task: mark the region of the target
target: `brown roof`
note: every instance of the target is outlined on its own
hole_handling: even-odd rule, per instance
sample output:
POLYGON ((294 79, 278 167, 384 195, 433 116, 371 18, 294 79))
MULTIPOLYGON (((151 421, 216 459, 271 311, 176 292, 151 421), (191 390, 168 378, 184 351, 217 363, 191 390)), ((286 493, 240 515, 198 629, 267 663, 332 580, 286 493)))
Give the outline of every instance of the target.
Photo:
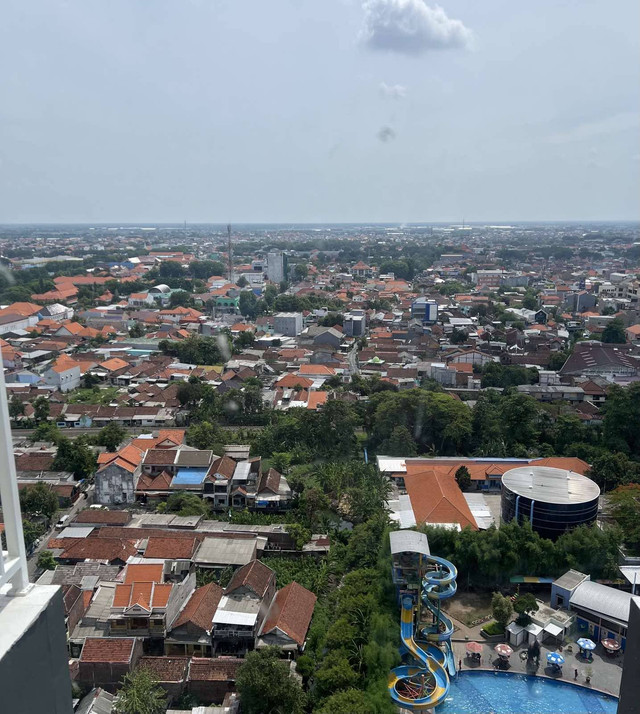
POLYGON ((304 644, 306 636, 313 613, 317 597, 311 592, 294 581, 279 591, 274 599, 260 634, 267 634, 277 628, 301 646, 304 644))
POLYGON ((182 682, 186 680, 189 657, 168 657, 160 656, 156 657, 150 656, 142 656, 138 662, 137 669, 144 669, 153 675, 153 679, 158 682, 182 682))
POLYGON ((155 477, 145 473, 141 474, 136 487, 136 491, 145 491, 168 490, 170 487, 173 477, 165 471, 163 471, 155 477))
POLYGON ((74 524, 85 523, 92 523, 119 526, 123 526, 129 523, 131 519, 131 513, 128 511, 112 511, 101 509, 85 509, 77 514, 73 521, 74 524))
POLYGON ((148 544, 144 556, 146 558, 171 559, 190 559, 193 554, 197 540, 195 537, 178 539, 168 536, 166 537, 149 537, 148 544))
POLYGON ((16 471, 32 471, 36 472, 45 471, 50 471, 54 458, 54 454, 41 454, 27 453, 15 457, 16 471))
POLYGON ((146 454, 143 461, 143 465, 163 465, 168 464, 172 465, 174 463, 177 451, 173 449, 149 449, 146 454))
POLYGON ((265 490, 269 490, 277 495, 281 479, 281 474, 273 468, 270 468, 267 473, 262 475, 257 491, 259 493, 265 490))
POLYGON ((149 611, 153 608, 161 608, 166 607, 173 585, 172 583, 160 584, 152 582, 134 582, 129 584, 116 585, 113 601, 113 607, 118 607, 127 608, 137 604, 149 611))
POLYGON ((246 587, 253 591, 260 598, 264 597, 271 581, 275 576, 275 572, 258 560, 253 560, 237 570, 223 593, 228 594, 241 587, 246 587))
POLYGON ((212 621, 220 600, 223 594, 223 588, 215 583, 211 583, 196 589, 172 625, 172 629, 190 623, 208 633, 212 628, 212 621))
POLYGON ((225 455, 216 460, 215 460, 210 468, 207 478, 213 480, 213 476, 217 473, 228 479, 230 479, 233 475, 237 464, 235 460, 225 455))
POLYGON ((86 638, 80 658, 84 662, 123 662, 127 663, 131 661, 135 640, 134 638, 86 638))
POLYGON ((116 560, 120 560, 126 562, 128 558, 137 555, 137 548, 128 540, 116 538, 85 538, 83 539, 75 540, 70 546, 65 549, 59 557, 62 559, 83 560, 98 560, 112 562, 116 560))
POLYGON ((216 658, 200 658, 192 657, 189 672, 189 681, 235 681, 238 668, 242 665, 243 660, 234 657, 226 658, 222 657, 216 658))

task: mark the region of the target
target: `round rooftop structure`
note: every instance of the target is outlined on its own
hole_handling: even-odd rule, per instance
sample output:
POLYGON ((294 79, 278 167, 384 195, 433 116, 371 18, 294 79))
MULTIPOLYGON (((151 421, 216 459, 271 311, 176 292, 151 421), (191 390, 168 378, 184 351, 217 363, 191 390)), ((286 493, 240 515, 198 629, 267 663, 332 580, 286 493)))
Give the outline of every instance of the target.
POLYGON ((579 525, 593 523, 597 517, 600 492, 598 485, 590 479, 578 473, 558 468, 529 465, 508 470, 502 477, 501 509, 503 523, 515 519, 520 523, 529 521, 534 529, 543 537, 556 538, 564 532, 579 525))

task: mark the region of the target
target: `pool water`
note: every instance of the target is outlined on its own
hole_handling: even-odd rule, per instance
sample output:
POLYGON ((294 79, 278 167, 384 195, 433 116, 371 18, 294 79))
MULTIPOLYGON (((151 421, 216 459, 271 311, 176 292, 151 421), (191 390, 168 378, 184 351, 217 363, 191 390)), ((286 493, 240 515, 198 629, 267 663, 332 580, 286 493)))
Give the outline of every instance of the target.
POLYGON ((617 698, 592 691, 582 687, 533 676, 492 672, 464 672, 452 679, 450 691, 445 702, 436 708, 436 714, 616 714, 618 702, 617 698))

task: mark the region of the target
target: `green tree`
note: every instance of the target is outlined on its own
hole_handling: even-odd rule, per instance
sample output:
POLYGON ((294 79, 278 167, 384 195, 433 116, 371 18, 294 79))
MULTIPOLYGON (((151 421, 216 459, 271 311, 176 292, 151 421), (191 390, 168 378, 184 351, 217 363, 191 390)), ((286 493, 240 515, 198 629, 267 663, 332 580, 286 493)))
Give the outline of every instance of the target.
POLYGON ((398 425, 393 430, 389 438, 384 441, 380 448, 380 452, 384 453, 391 456, 398 456, 409 457, 417 455, 416 443, 408 429, 405 425, 398 425))
POLYGON ((492 597, 491 606, 492 604, 492 614, 494 619, 502 629, 506 628, 513 613, 513 607, 510 599, 504 596, 500 592, 495 592, 492 597))
POLYGON ((171 278, 179 278, 184 276, 184 271, 180 264, 174 261, 165 261, 160 264, 159 270, 159 276, 164 279, 171 278))
POLYGON ((522 301, 522 307, 528 310, 538 310, 538 300, 535 294, 530 292, 527 292, 524 297, 522 301))
POLYGON ((224 276, 226 271, 224 264, 219 261, 207 260, 201 261, 194 261, 189 264, 189 271, 193 277, 202 280, 206 280, 211 277, 216 276, 224 276))
POLYGON ((611 515, 622 530, 624 541, 627 546, 637 554, 640 550, 640 484, 636 483, 620 486, 613 491, 609 496, 609 501, 611 508, 611 515))
POLYGON ((592 463, 587 475, 599 485, 603 492, 609 491, 615 489, 620 486, 640 479, 640 464, 631 461, 626 454, 619 452, 606 452, 595 458, 592 463))
POLYGON ((50 407, 49 402, 47 398, 43 396, 39 396, 33 401, 32 405, 34 409, 34 418, 36 422, 41 422, 47 420, 50 414, 50 407))
POLYGON ((224 440, 221 431, 218 426, 207 421, 201 423, 192 425, 187 429, 186 438, 187 444, 196 448, 204 450, 211 450, 215 452, 221 451, 224 440))
POLYGON ((636 456, 640 456, 640 416, 640 382, 635 382, 625 388, 618 385, 613 385, 608 389, 606 402, 603 406, 604 411, 603 430, 604 441, 610 450, 624 451, 636 456))
POLYGON ((169 308, 184 307, 189 307, 192 305, 193 301, 190 293, 184 290, 178 290, 171 293, 169 303, 169 308))
POLYGON ((274 452, 271 457, 271 462, 274 469, 285 476, 288 472, 292 459, 291 453, 287 452, 274 452))
POLYGON ((40 442, 50 442, 57 444, 62 437, 62 433, 55 423, 44 421, 40 423, 32 433, 30 439, 33 443, 40 442))
POLYGON ((357 689, 348 689, 336 693, 326 699, 320 707, 314 709, 314 714, 372 714, 371 704, 365 692, 357 689))
POLYGON ((333 658, 326 658, 322 666, 316 671, 314 680, 316 689, 320 696, 327 696, 342 690, 350 689, 356 686, 359 678, 358 674, 351 665, 347 657, 335 655, 333 658))
POLYGON ((244 290, 240 293, 239 300, 239 308, 242 315, 246 318, 253 320, 261 313, 261 306, 257 297, 251 290, 244 290))
POLYGON ((297 263, 293 268, 293 276, 295 281, 298 282, 303 280, 307 277, 308 271, 308 266, 304 263, 297 263))
POLYGON ((44 570, 55 570, 57 566, 56 562, 51 551, 47 550, 44 550, 39 553, 37 561, 37 568, 44 570))
POLYGON ((249 283, 247 279, 244 275, 241 275, 236 282, 236 285, 241 288, 243 288, 250 284, 249 283))
POLYGON ((517 621, 519 625, 527 626, 531 620, 530 613, 535 612, 539 609, 538 604, 534 595, 530 593, 523 593, 517 597, 513 605, 513 609, 518 615, 517 621))
MULTIPOLYGON (((37 523, 29 520, 23 519, 23 535, 25 546, 27 553, 30 553, 37 539, 45 532, 45 528, 41 523, 37 523)), ((4 546, 4 541, 5 535, 3 531, 2 535, 3 541, 3 548, 4 546)))
POLYGON ((179 491, 170 495, 166 502, 165 512, 176 513, 180 516, 191 516, 200 515, 207 516, 211 514, 206 503, 196 494, 183 491, 179 491))
POLYGON ((604 329, 601 336, 601 340, 603 343, 618 344, 626 344, 626 337, 624 324, 620 318, 614 318, 604 329))
POLYGON ((312 534, 311 530, 298 523, 292 523, 286 526, 287 532, 294 541, 294 545, 297 550, 301 550, 303 546, 311 540, 312 534))
POLYGON ((287 661, 280 660, 281 650, 274 646, 248 653, 237 674, 236 686, 241 698, 243 710, 246 714, 303 714, 306 703, 306 696, 297 680, 291 675, 287 661))
POLYGON ((96 466, 96 458, 93 452, 87 444, 79 440, 73 441, 61 436, 57 444, 57 453, 52 465, 53 470, 73 472, 75 479, 81 479, 89 477, 95 472, 96 466))
POLYGON ((162 714, 166 709, 166 694, 162 687, 156 682, 149 671, 141 668, 125 675, 122 681, 122 686, 118 693, 115 708, 116 714, 162 714))
POLYGON ((20 504, 22 512, 31 516, 43 516, 48 519, 53 518, 57 512, 59 507, 59 503, 57 495, 53 492, 48 484, 42 483, 38 483, 32 486, 28 486, 20 490, 20 504))
POLYGON ((459 487, 463 492, 469 489, 471 485, 471 476, 469 471, 466 466, 462 465, 456 471, 455 475, 455 479, 459 487))
POLYGON ((127 431, 116 422, 111 422, 101 429, 98 435, 97 442, 100 446, 105 446, 109 452, 115 452, 120 444, 124 441, 127 436, 127 431))
POLYGON ((24 415, 25 411, 24 403, 18 394, 13 394, 11 398, 8 407, 10 417, 14 420, 19 416, 24 415))

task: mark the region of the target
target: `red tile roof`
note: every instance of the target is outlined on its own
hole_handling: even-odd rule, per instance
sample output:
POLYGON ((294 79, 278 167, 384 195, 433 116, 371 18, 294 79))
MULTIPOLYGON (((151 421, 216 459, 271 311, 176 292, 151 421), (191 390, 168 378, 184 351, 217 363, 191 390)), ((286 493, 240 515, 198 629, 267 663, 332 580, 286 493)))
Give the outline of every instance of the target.
POLYGON ((190 623, 202 630, 208 633, 212 630, 212 621, 221 598, 223 594, 223 588, 215 583, 210 583, 195 590, 183 609, 171 626, 173 629, 190 623))
POLYGON ((477 525, 464 496, 455 480, 454 472, 450 470, 444 473, 433 468, 425 470, 425 465, 408 463, 405 478, 405 486, 410 499, 415 518, 417 523, 458 523, 461 527, 470 526, 473 530, 477 530, 477 525))
POLYGON ((235 681, 238 668, 242 665, 243 659, 234 658, 200 658, 192 657, 189 672, 189 681, 235 681))
POLYGON ((137 554, 137 550, 133 544, 128 540, 116 538, 96 538, 90 537, 76 540, 60 554, 59 558, 74 560, 98 560, 112 562, 118 560, 125 562, 131 557, 137 554))
POLYGON ((180 559, 190 559, 193 554, 197 541, 195 537, 191 539, 184 538, 176 539, 170 536, 165 537, 149 537, 148 544, 144 556, 145 558, 180 559))
POLYGON ((266 619, 262 627, 261 634, 270 634, 274 629, 278 629, 301 646, 303 646, 311 620, 317 598, 314 594, 294 581, 279 591, 274 599, 266 619))
POLYGON ((127 663, 131 661, 135 640, 134 638, 86 638, 80 658, 81 662, 123 662, 127 663))
POLYGON ((158 682, 182 682, 186 680, 189 661, 189 657, 142 656, 138 662, 137 669, 143 669, 152 674, 154 680, 158 682))
POLYGON ((275 577, 275 572, 258 560, 254 560, 239 568, 235 573, 227 587, 225 588, 224 593, 228 594, 241 587, 246 587, 254 592, 258 597, 263 598, 271 582, 275 577))

